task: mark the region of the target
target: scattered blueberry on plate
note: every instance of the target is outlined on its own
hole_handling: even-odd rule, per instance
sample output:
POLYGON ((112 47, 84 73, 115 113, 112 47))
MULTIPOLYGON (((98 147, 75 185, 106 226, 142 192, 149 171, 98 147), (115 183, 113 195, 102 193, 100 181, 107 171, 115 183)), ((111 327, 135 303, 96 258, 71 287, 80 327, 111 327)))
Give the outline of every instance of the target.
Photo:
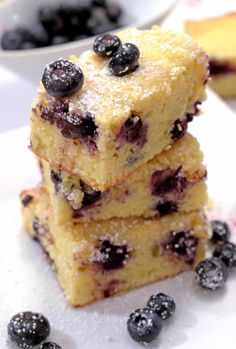
POLYGON ((140 308, 131 313, 127 322, 127 328, 130 335, 134 340, 141 344, 146 344, 150 343, 157 338, 162 328, 162 319, 158 316, 156 312, 149 308, 140 308))
POLYGON ((230 237, 231 233, 230 234, 230 229, 227 223, 219 220, 213 220, 211 223, 212 236, 211 238, 212 242, 217 243, 223 241, 228 241, 230 237))
POLYGON ((196 279, 200 286, 206 289, 211 290, 215 290, 223 287, 228 277, 228 272, 227 267, 224 262, 218 258, 214 257, 212 257, 204 260, 197 265, 195 269, 195 271, 196 279))
POLYGON ((213 253, 213 256, 218 258, 223 262, 225 263, 228 268, 236 267, 236 245, 230 242, 225 241, 227 242, 222 242, 217 245, 213 253))
POLYGON ((146 306, 152 309, 153 309, 162 320, 165 320, 171 317, 175 312, 176 305, 175 304, 174 300, 168 295, 162 293, 158 293, 160 294, 152 295, 150 298, 146 306))
POLYGON ((29 311, 25 311, 27 312, 22 312, 17 314, 13 316, 8 325, 8 335, 11 341, 20 347, 25 348, 32 348, 32 347, 40 344, 49 336, 50 332, 50 326, 49 322, 46 317, 41 314, 29 311))
POLYGON ((136 341, 141 344, 146 344, 150 343, 158 337, 161 331, 162 327, 162 320, 165 320, 169 318, 174 314, 176 306, 174 300, 169 296, 163 293, 158 293, 150 297, 145 308, 138 309, 131 313, 127 322, 127 328, 128 332, 132 338, 136 341))

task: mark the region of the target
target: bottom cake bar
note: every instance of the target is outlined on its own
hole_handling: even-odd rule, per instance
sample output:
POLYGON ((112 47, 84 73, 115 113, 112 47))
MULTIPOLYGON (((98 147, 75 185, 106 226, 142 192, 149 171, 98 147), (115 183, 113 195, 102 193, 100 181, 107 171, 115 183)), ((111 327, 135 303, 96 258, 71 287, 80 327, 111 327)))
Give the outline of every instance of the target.
POLYGON ((155 281, 174 276, 182 272, 193 269, 194 265, 204 258, 206 241, 208 236, 208 226, 204 214, 200 211, 183 214, 177 213, 157 219, 132 218, 126 219, 111 219, 106 221, 80 224, 56 224, 51 214, 48 193, 42 188, 21 192, 23 222, 29 235, 40 243, 52 262, 60 284, 70 305, 75 306, 81 306, 96 300, 112 296, 155 281))

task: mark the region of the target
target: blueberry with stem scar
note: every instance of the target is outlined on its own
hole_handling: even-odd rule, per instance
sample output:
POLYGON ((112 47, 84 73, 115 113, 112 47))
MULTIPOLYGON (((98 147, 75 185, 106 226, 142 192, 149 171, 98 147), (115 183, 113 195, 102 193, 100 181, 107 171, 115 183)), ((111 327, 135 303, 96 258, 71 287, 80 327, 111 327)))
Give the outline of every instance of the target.
POLYGON ((121 45, 121 41, 120 40, 117 36, 107 33, 108 34, 103 34, 96 37, 94 41, 93 48, 94 52, 99 56, 104 57, 110 57, 114 55, 117 51, 121 45))
POLYGON ((83 73, 81 69, 73 63, 67 60, 60 59, 48 65, 45 69, 42 78, 42 82, 44 87, 48 94, 55 98, 60 98, 73 95, 82 88, 83 83, 84 79, 83 73))

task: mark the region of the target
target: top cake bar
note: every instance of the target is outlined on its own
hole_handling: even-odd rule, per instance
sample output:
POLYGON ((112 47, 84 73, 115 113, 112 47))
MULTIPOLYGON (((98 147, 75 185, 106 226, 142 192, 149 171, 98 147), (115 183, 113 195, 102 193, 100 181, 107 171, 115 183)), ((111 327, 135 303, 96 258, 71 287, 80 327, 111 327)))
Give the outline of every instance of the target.
POLYGON ((124 76, 114 76, 108 69, 109 58, 100 57, 92 50, 84 52, 80 57, 72 56, 69 60, 82 69, 84 76, 84 82, 82 88, 70 97, 60 98, 55 98, 49 95, 41 84, 39 88, 38 96, 33 102, 31 117, 31 139, 32 149, 36 155, 48 161, 53 165, 59 166, 66 171, 79 176, 89 185, 96 190, 103 191, 111 187, 129 174, 139 166, 151 159, 180 137, 186 132, 188 123, 198 111, 198 106, 205 98, 205 86, 208 74, 208 62, 206 54, 193 39, 183 33, 166 32, 156 26, 149 30, 128 29, 116 34, 124 43, 131 42, 137 46, 140 52, 139 64, 136 70, 124 76))

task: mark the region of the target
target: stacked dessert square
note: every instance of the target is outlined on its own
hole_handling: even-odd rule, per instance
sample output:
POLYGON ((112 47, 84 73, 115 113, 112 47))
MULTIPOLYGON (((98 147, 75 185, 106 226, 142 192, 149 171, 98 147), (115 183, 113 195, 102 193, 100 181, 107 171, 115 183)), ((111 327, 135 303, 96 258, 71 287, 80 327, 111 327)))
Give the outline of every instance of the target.
POLYGON ((27 232, 40 243, 54 266, 57 277, 69 303, 74 306, 79 306, 135 288, 191 269, 204 255, 208 227, 204 212, 207 199, 206 170, 203 164, 203 157, 196 139, 186 132, 188 124, 198 112, 198 107, 205 98, 205 86, 208 74, 208 64, 206 55, 192 39, 184 34, 163 31, 158 26, 146 31, 128 29, 114 36, 109 34, 99 36, 94 43, 94 49, 83 53, 79 58, 72 56, 69 61, 61 59, 49 65, 45 70, 37 97, 33 103, 31 117, 31 148, 40 161, 42 176, 41 186, 36 189, 26 190, 21 193, 23 219, 27 232))

